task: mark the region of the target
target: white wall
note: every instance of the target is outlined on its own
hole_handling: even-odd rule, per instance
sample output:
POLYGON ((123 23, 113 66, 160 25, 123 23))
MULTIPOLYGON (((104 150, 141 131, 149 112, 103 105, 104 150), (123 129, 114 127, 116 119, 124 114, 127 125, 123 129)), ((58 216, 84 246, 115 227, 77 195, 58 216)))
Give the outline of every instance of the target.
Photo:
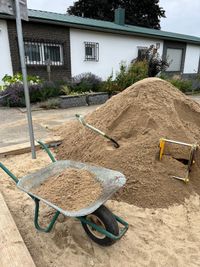
POLYGON ((10 52, 9 42, 8 37, 7 29, 7 25, 6 21, 2 20, 0 20, 0 85, 2 85, 2 79, 5 75, 6 74, 12 75, 13 74, 12 67, 10 52))
POLYGON ((199 65, 200 50, 200 46, 194 45, 190 45, 188 44, 186 49, 186 53, 184 67, 184 73, 197 73, 199 65))
POLYGON ((77 75, 84 72, 91 72, 105 79, 110 75, 113 70, 113 74, 114 73, 119 70, 120 62, 125 61, 128 65, 131 60, 137 57, 138 50, 138 46, 144 46, 148 47, 152 44, 160 43, 160 47, 159 52, 162 56, 163 46, 163 41, 158 39, 147 39, 138 37, 107 33, 75 29, 70 28, 70 33, 71 55, 71 62, 72 76, 77 75), (99 43, 99 62, 84 61, 85 55, 84 42, 95 42, 99 43))

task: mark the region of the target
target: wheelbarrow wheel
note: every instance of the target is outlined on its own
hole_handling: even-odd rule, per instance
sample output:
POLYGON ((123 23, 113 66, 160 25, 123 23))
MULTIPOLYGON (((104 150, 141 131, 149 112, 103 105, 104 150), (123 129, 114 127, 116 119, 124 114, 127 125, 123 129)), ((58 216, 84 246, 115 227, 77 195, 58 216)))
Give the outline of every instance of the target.
MULTIPOLYGON (((115 218, 110 210, 103 205, 97 209, 97 210, 90 214, 84 217, 84 218, 101 227, 110 233, 117 236, 119 233, 119 229, 118 224, 115 218)), ((99 232, 92 227, 87 224, 83 222, 81 222, 84 229, 88 236, 95 242, 102 246, 109 246, 116 242, 117 241, 107 236, 104 234, 99 232)))

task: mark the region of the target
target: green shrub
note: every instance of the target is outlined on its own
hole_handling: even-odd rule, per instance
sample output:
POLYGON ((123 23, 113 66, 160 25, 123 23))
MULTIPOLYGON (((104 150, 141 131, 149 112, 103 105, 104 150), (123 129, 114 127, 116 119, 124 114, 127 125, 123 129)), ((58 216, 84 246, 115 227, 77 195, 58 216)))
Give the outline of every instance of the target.
POLYGON ((188 92, 192 91, 192 81, 188 80, 180 79, 166 79, 170 82, 176 87, 182 91, 183 92, 188 92))
MULTIPOLYGON (((59 88, 52 82, 44 82, 46 83, 29 85, 30 102, 32 103, 44 101, 51 97, 55 97, 61 94, 60 88, 59 88)), ((25 106, 25 102, 24 89, 23 84, 19 83, 14 83, 6 87, 6 89, 0 92, 0 96, 2 96, 9 95, 4 99, 3 97, 3 102, 1 103, 5 106, 18 107, 23 107, 25 106)))
POLYGON ((102 82, 101 78, 89 72, 90 73, 83 73, 79 75, 73 77, 71 83, 67 86, 69 86, 71 91, 76 92, 82 93, 85 92, 97 92, 100 90, 102 83, 102 82))
POLYGON ((57 86, 54 82, 46 82, 42 83, 42 90, 40 91, 39 100, 40 101, 44 101, 51 97, 55 97, 59 95, 61 95, 61 88, 57 86))
POLYGON ((134 83, 138 81, 148 77, 148 65, 146 61, 138 61, 140 62, 135 62, 135 63, 130 65, 129 70, 129 75, 130 79, 129 86, 134 83))
POLYGON ((183 92, 183 93, 188 92, 193 92, 194 90, 192 86, 192 81, 190 80, 183 79, 182 80, 181 75, 173 75, 173 77, 171 78, 165 74, 163 74, 158 77, 169 82, 183 92))
MULTIPOLYGON (((3 78, 2 80, 4 83, 4 84, 6 87, 12 84, 19 83, 23 84, 23 77, 21 73, 16 73, 15 75, 11 76, 6 74, 3 78)), ((35 76, 29 75, 27 76, 27 80, 30 85, 34 85, 42 83, 42 81, 39 76, 35 76)))
POLYGON ((115 79, 113 79, 113 74, 111 74, 103 85, 104 90, 109 91, 107 92, 122 91, 125 89, 129 86, 138 81, 147 77, 148 77, 148 65, 146 61, 137 61, 133 63, 131 63, 128 67, 123 63, 121 64, 119 72, 116 75, 115 79))
POLYGON ((65 94, 65 95, 69 95, 71 92, 71 90, 69 86, 65 84, 66 85, 61 85, 61 92, 65 94))
POLYGON ((115 81, 114 79, 113 81, 113 72, 107 79, 107 80, 102 83, 102 87, 103 91, 105 91, 109 93, 116 92, 120 89, 119 88, 116 82, 115 81))
POLYGON ((58 98, 50 98, 52 99, 48 99, 48 100, 43 102, 39 105, 41 108, 50 109, 55 109, 59 108, 60 103, 58 98))

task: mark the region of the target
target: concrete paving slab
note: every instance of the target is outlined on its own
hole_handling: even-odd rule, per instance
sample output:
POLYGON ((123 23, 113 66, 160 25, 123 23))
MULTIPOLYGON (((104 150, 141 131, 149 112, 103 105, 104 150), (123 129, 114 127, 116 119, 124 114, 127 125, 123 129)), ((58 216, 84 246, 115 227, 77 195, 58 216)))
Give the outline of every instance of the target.
MULTIPOLYGON (((80 114, 85 115, 92 111, 96 109, 99 105, 92 106, 84 107, 80 107, 65 109, 41 110, 32 111, 32 115, 35 139, 44 139, 52 137, 52 129, 56 126, 62 125, 64 123, 69 120, 75 119, 75 115, 76 113, 80 114)), ((8 108, 0 107, 0 147, 6 147, 10 145, 21 144, 29 141, 29 136, 26 113, 22 112, 16 108, 8 108)))
POLYGON ((191 95, 190 97, 197 102, 200 103, 200 95, 199 94, 197 95, 191 95))

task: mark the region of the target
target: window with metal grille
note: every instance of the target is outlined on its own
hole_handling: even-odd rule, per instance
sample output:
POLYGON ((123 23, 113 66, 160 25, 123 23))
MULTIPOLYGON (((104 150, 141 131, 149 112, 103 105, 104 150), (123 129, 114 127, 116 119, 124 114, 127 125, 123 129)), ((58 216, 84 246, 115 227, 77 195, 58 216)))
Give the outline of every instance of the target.
POLYGON ((62 44, 51 43, 30 41, 26 41, 24 42, 25 50, 26 64, 29 65, 63 65, 63 48, 62 44))
POLYGON ((99 43, 91 42, 84 42, 85 46, 85 60, 88 61, 99 61, 99 43))

